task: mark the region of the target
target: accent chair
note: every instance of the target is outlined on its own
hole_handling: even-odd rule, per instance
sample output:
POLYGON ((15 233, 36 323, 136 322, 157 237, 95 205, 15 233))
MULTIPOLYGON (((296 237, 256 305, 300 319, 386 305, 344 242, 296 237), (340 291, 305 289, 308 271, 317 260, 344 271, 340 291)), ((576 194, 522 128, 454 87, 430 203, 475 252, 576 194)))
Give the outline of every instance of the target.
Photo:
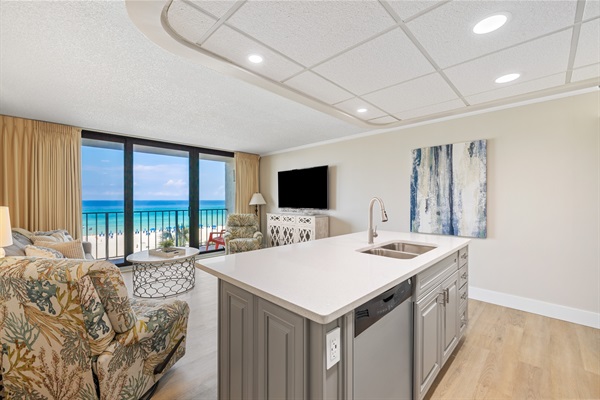
POLYGON ((260 249, 263 241, 263 235, 260 231, 257 216, 253 214, 245 214, 233 213, 228 215, 225 230, 225 234, 223 235, 225 242, 226 254, 231 254, 260 249))
POLYGON ((0 260, 0 341, 2 345, 0 361, 0 399, 138 399, 151 397, 157 387, 159 379, 185 354, 185 341, 189 310, 187 303, 177 300, 154 302, 130 299, 119 268, 107 261, 95 261, 25 257, 7 257, 0 260))

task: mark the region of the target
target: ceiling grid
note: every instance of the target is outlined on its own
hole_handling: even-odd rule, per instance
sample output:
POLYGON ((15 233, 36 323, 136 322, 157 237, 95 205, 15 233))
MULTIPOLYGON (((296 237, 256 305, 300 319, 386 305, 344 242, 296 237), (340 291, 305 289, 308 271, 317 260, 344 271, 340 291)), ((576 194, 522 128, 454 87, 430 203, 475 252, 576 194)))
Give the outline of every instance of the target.
MULTIPOLYGON (((590 25, 598 25, 596 5, 592 4, 585 15, 587 2, 574 0, 523 2, 495 1, 377 1, 360 2, 278 1, 264 2, 239 1, 209 30, 211 37, 226 36, 217 46, 209 40, 197 46, 265 78, 364 122, 387 125, 427 112, 433 117, 440 113, 467 111, 473 101, 489 100, 490 104, 515 96, 556 88, 570 83, 573 69, 595 64, 576 65, 576 55, 584 16, 590 17, 590 25), (506 25, 488 35, 478 35, 470 31, 478 21, 495 13, 505 13, 508 17, 506 25), (508 72, 511 64, 521 78, 508 84, 494 83, 494 79, 508 72), (261 53, 264 62, 254 66, 244 59, 254 53, 261 53), (223 31, 233 29, 246 39, 236 39, 223 31), (564 82, 556 84, 556 74, 563 71, 564 82), (302 67, 296 70, 285 65, 282 59, 302 67), (570 44, 565 46, 565 34, 570 34, 570 44), (529 54, 541 56, 536 62, 529 54), (428 89, 434 96, 423 94, 428 89)), ((180 33, 177 21, 187 20, 176 14, 184 11, 174 5, 183 0, 171 0, 165 9, 171 28, 184 38, 190 27, 183 24, 180 33)), ((200 10, 211 2, 195 1, 194 5, 200 10)), ((587 42, 594 35, 591 31, 585 35, 587 42)), ((600 57, 597 52, 589 57, 593 61, 600 57)), ((207 30, 202 23, 197 29, 207 30)), ((203 36, 200 31, 193 36, 203 36)))

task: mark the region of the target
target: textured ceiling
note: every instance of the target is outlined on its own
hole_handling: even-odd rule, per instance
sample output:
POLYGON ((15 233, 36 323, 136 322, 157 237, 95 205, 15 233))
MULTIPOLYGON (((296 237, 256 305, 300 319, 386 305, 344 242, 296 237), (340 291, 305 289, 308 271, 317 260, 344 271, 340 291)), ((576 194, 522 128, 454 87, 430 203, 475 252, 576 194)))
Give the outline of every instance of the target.
POLYGON ((0 0, 0 113, 72 125, 83 128, 220 149, 252 152, 261 154, 367 132, 378 127, 400 125, 520 100, 532 94, 544 95, 598 84, 600 73, 600 7, 598 1, 284 1, 12 1, 0 0), (496 11, 510 12, 511 18, 505 26, 492 34, 476 37, 470 31, 476 21, 496 11), (520 80, 504 85, 494 84, 495 77, 516 70, 522 74, 520 80), (260 53, 266 60, 258 66, 247 62, 248 53, 260 53), (360 106, 368 109, 363 115, 355 112, 360 106))
POLYGON ((163 10, 164 30, 206 54, 212 54, 263 77, 267 80, 317 101, 312 105, 319 109, 347 113, 364 122, 393 126, 414 118, 439 116, 441 112, 464 112, 476 106, 493 106, 524 94, 547 95, 549 90, 562 91, 597 85, 600 74, 600 9, 598 0, 576 1, 526 1, 262 1, 258 0, 218 2, 219 8, 211 1, 171 0, 163 10), (498 30, 485 35, 475 35, 471 29, 481 19, 500 12, 509 14, 509 21, 498 30), (504 84, 494 83, 496 78, 511 72, 521 73, 519 80, 504 84), (246 59, 251 54, 260 54, 265 61, 257 66, 246 59), (367 112, 356 112, 363 107, 367 112))
MULTIPOLYGON (((366 130, 212 69, 166 51, 149 40, 134 25, 128 16, 125 3, 116 1, 2 1, 0 5, 0 114, 10 115, 71 125, 94 130, 233 151, 243 151, 261 154, 355 134, 366 130)), ((215 13, 221 2, 215 2, 215 13)))

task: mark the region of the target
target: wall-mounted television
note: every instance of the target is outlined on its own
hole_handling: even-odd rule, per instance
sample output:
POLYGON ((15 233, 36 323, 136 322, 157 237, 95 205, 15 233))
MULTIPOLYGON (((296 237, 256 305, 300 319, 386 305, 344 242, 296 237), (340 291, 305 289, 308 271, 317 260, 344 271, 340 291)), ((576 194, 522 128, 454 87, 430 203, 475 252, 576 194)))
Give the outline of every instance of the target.
POLYGON ((320 166, 316 167, 283 171, 278 171, 278 204, 279 208, 314 209, 328 209, 328 166, 320 166))

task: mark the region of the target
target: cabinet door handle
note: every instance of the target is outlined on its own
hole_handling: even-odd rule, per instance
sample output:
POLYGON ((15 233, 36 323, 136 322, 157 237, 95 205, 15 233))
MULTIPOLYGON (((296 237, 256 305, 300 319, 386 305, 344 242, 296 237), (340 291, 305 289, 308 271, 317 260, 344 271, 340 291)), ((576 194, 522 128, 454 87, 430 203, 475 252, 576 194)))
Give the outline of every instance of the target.
POLYGON ((462 279, 467 279, 468 273, 466 272, 464 272, 461 276, 462 279))
POLYGON ((446 288, 444 291, 444 295, 445 303, 448 304, 450 300, 449 292, 449 288, 446 288))
POLYGON ((461 299, 464 300, 467 298, 467 294, 466 292, 461 295, 461 299))
POLYGON ((440 304, 444 304, 445 302, 445 292, 441 292, 443 293, 439 293, 436 299, 436 303, 440 304))

